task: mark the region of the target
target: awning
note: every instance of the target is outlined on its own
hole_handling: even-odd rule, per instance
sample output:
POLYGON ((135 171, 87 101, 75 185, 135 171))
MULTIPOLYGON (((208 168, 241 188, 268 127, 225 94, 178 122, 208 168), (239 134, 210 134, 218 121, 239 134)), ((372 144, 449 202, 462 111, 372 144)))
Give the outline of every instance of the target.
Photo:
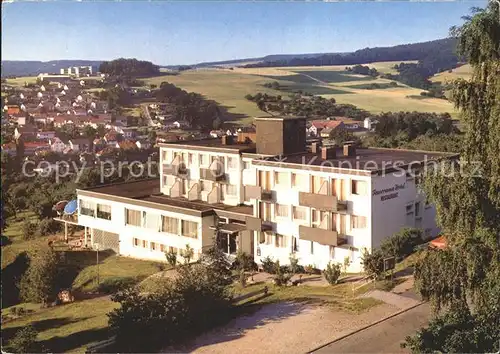
MULTIPOLYGON (((247 230, 246 225, 237 224, 233 223, 228 223, 230 224, 221 224, 218 226, 218 231, 223 233, 232 234, 247 230)), ((211 226, 210 229, 215 230, 217 229, 215 226, 211 226)))
POLYGON ((439 236, 439 237, 433 240, 429 243, 430 246, 434 248, 442 249, 446 248, 446 238, 443 234, 443 236, 439 236))

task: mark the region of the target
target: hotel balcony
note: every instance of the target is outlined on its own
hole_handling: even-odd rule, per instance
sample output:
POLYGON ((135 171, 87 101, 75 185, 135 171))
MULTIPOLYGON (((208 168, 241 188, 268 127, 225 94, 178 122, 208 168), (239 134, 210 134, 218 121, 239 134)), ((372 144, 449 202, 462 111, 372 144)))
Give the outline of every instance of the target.
POLYGON ((317 242, 324 245, 339 246, 346 243, 346 241, 344 238, 340 237, 337 231, 320 228, 317 228, 300 225, 299 228, 299 235, 300 239, 312 241, 317 242))
POLYGON ((200 168, 200 179, 205 180, 216 182, 218 182, 226 180, 226 176, 224 172, 219 170, 207 168, 200 168))
POLYGON ((261 218, 253 217, 247 217, 246 220, 246 227, 248 230, 255 231, 267 231, 272 229, 272 226, 268 224, 265 224, 263 220, 261 218))
POLYGON ((335 212, 347 210, 347 203, 338 201, 337 197, 332 195, 328 195, 313 193, 299 192, 299 206, 310 207, 320 210, 335 212))
POLYGON ((183 163, 179 163, 181 164, 164 164, 162 170, 164 175, 171 175, 177 177, 183 178, 187 178, 189 173, 189 171, 183 163))
POLYGON ((245 186, 245 195, 247 198, 260 200, 265 201, 272 201, 273 198, 272 191, 263 189, 262 187, 258 186, 251 186, 247 185, 249 186, 245 186))

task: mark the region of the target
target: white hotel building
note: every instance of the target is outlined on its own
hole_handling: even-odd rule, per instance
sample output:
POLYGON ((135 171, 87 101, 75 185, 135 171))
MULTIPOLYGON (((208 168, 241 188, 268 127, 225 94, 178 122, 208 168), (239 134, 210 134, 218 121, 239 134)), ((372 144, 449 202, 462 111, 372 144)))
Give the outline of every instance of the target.
POLYGON ((439 231, 436 226, 434 207, 427 204, 412 171, 421 169, 425 161, 457 157, 449 154, 389 149, 356 148, 350 144, 340 148, 322 148, 314 145, 306 147, 305 120, 300 118, 257 118, 256 122, 257 130, 255 141, 236 142, 230 137, 216 139, 160 144, 160 178, 98 187, 78 191, 78 224, 90 228, 90 244, 98 243, 101 249, 109 248, 124 256, 163 261, 167 250, 173 250, 181 254, 188 243, 195 251, 195 259, 214 242, 217 228, 217 243, 227 254, 234 254, 239 250, 252 254, 257 264, 268 255, 285 266, 293 253, 303 265, 312 265, 323 270, 330 261, 343 263, 346 256, 351 260, 349 271, 356 272, 362 270, 361 257, 363 251, 378 247, 383 239, 405 227, 415 227, 423 229, 428 237, 436 236, 439 231))

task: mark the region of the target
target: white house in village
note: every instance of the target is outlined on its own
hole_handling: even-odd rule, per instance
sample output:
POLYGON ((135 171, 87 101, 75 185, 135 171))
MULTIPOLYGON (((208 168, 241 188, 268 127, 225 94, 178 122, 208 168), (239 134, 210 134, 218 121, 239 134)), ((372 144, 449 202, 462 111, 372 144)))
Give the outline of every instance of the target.
POLYGON ((89 230, 85 241, 103 248, 111 248, 123 256, 165 261, 164 251, 172 250, 181 254, 187 243, 195 250, 195 261, 202 252, 213 244, 215 229, 218 230, 218 245, 225 253, 233 255, 239 250, 252 254, 259 265, 267 255, 284 265, 289 263, 289 258, 293 253, 302 265, 311 264, 323 270, 329 262, 343 263, 346 256, 350 261, 349 272, 361 271, 361 256, 364 251, 379 246, 382 240, 406 226, 423 228, 427 237, 438 235, 434 207, 425 203, 425 198, 418 188, 418 180, 411 172, 421 169, 423 162, 456 157, 450 154, 390 149, 364 149, 348 145, 336 148, 306 147, 305 119, 283 118, 261 118, 256 120, 257 132, 256 142, 237 143, 232 135, 214 139, 160 144, 160 178, 78 190, 78 224, 89 230))

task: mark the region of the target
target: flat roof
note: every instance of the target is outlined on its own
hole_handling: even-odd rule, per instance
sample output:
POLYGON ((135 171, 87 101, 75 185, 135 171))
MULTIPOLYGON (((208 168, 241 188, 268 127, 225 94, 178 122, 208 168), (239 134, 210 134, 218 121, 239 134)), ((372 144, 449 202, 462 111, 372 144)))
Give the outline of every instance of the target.
MULTIPOLYGON (((157 144, 162 147, 166 147, 183 149, 192 150, 202 150, 222 152, 237 153, 253 153, 256 151, 256 147, 255 143, 241 143, 233 142, 232 144, 224 145, 221 138, 212 138, 206 139, 164 143, 157 144)), ((234 137, 235 141, 238 137, 234 137)))
POLYGON ((354 156, 344 156, 342 147, 335 147, 335 157, 328 159, 322 159, 320 151, 317 153, 307 152, 278 157, 269 157, 259 160, 254 160, 252 164, 259 165, 264 165, 288 168, 309 169, 330 172, 336 171, 345 173, 356 174, 375 174, 383 171, 387 172, 401 168, 410 165, 416 167, 427 162, 458 157, 459 155, 454 153, 434 152, 414 150, 393 149, 379 148, 357 148, 354 156))
POLYGON ((160 179, 154 178, 129 182, 105 185, 91 188, 78 190, 78 195, 99 198, 119 202, 127 203, 139 206, 147 207, 198 216, 203 216, 216 213, 226 217, 233 217, 241 220, 243 216, 253 216, 253 210, 252 206, 241 205, 237 206, 226 205, 221 203, 211 204, 201 201, 191 201, 185 198, 173 198, 160 193, 160 179))

